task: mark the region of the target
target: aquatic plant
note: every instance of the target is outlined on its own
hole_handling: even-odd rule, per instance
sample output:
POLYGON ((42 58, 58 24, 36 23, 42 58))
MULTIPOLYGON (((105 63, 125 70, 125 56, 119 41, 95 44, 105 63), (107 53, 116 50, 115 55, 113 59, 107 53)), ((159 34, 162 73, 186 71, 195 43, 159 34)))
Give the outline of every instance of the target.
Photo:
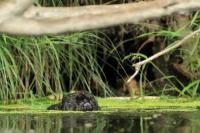
POLYGON ((94 34, 87 32, 81 32, 83 33, 78 33, 67 35, 44 36, 40 37, 14 37, 2 34, 0 38, 0 42, 1 46, 0 51, 0 77, 2 78, 0 82, 0 99, 6 101, 10 99, 25 98, 29 98, 32 96, 40 97, 43 96, 56 93, 62 93, 62 91, 79 90, 87 90, 91 92, 92 90, 101 93, 101 95, 107 95, 111 93, 107 84, 103 81, 102 76, 103 76, 102 71, 97 61, 98 56, 97 53, 97 48, 109 49, 103 40, 94 34))
MULTIPOLYGON (((199 85, 199 57, 199 36, 198 34, 192 37, 191 37, 177 48, 173 50, 168 54, 161 58, 156 61, 150 62, 153 66, 154 74, 159 73, 156 80, 162 79, 163 78, 168 79, 164 86, 159 89, 153 89, 159 91, 163 89, 162 94, 166 91, 173 91, 180 96, 184 96, 188 95, 192 97, 197 96, 199 85), (156 68, 158 72, 154 72, 156 68), (167 65, 163 65, 164 62, 167 65), (165 77, 171 77, 169 79, 165 77), (164 88, 167 87, 168 89, 164 88)), ((162 23, 157 22, 153 22, 154 25, 152 30, 151 28, 149 33, 142 34, 137 38, 144 38, 142 37, 153 38, 149 41, 153 41, 160 44, 158 46, 151 46, 160 50, 155 52, 159 52, 165 48, 169 48, 176 45, 178 39, 179 40, 184 39, 184 36, 189 35, 196 29, 199 29, 199 12, 197 12, 193 15, 188 16, 188 15, 183 16, 175 15, 177 22, 172 24, 172 21, 166 22, 167 26, 161 26, 162 23), (191 21, 189 17, 193 17, 191 21)), ((141 24, 144 26, 150 27, 151 24, 141 24)), ((141 59, 141 55, 137 57, 141 59)), ((174 19, 173 17, 167 19, 174 19)), ((133 58, 136 55, 132 55, 133 58)), ((171 94, 174 95, 174 93, 171 94)), ((166 93, 169 94, 171 93, 166 93)))

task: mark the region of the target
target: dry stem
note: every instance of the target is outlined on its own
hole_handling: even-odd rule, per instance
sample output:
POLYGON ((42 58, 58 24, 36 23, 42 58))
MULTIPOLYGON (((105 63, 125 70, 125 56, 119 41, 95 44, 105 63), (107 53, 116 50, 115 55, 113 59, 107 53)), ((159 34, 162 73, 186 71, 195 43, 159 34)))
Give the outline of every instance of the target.
POLYGON ((161 51, 156 54, 155 54, 152 56, 144 60, 134 64, 131 66, 135 67, 135 73, 129 78, 127 82, 129 82, 138 74, 141 67, 141 66, 146 64, 159 57, 167 53, 176 48, 177 48, 183 44, 184 44, 184 42, 191 38, 200 33, 200 29, 197 30, 186 36, 181 40, 177 43, 161 51))

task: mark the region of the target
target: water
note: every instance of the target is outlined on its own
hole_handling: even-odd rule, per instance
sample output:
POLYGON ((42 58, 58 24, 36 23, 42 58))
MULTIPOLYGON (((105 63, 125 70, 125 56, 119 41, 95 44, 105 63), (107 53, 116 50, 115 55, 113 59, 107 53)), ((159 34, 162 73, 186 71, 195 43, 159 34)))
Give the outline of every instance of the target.
POLYGON ((137 112, 133 112, 129 111, 130 112, 119 112, 103 114, 101 113, 91 113, 91 112, 75 114, 74 113, 70 114, 54 114, 48 115, 50 114, 30 115, 31 114, 23 115, 13 115, 15 114, 9 115, 0 115, 0 133, 94 133, 153 133, 199 133, 200 127, 200 112, 196 111, 190 112, 167 112, 161 113, 157 112, 153 113, 146 113, 142 111, 137 112))

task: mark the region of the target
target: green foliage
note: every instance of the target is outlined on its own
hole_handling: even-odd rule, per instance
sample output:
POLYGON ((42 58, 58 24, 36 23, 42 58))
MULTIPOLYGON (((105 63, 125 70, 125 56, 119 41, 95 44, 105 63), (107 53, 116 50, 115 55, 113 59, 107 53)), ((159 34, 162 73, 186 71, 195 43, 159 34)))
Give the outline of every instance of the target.
MULTIPOLYGON (((184 70, 185 73, 190 76, 191 80, 191 82, 187 85, 183 85, 186 83, 182 83, 178 78, 173 75, 166 75, 161 69, 163 68, 160 68, 151 62, 150 64, 154 67, 155 70, 163 76, 159 79, 155 80, 167 81, 165 86, 162 88, 153 88, 154 92, 151 93, 156 94, 162 95, 169 94, 171 94, 167 92, 174 92, 178 93, 178 96, 188 96, 193 98, 197 96, 198 96, 199 88, 200 88, 199 83, 199 78, 200 72, 199 74, 200 66, 200 56, 199 52, 200 48, 199 45, 200 35, 197 35, 190 39, 182 45, 182 47, 175 49, 166 55, 164 55, 164 60, 169 60, 170 56, 173 55, 179 55, 183 60, 182 66, 180 71, 184 70), (175 84, 174 84, 176 82, 179 86, 175 84)), ((191 16, 193 16, 192 20, 188 19, 184 19, 184 22, 177 20, 179 22, 176 22, 170 23, 170 20, 166 25, 168 26, 161 26, 162 23, 157 20, 158 25, 146 23, 139 24, 143 27, 147 27, 151 31, 138 36, 137 39, 154 37, 155 38, 160 38, 164 42, 160 42, 162 46, 167 48, 172 46, 180 40, 185 36, 189 34, 194 30, 199 28, 200 21, 200 15, 198 10, 196 13, 191 16)), ((135 63, 141 60, 141 57, 145 59, 144 55, 140 54, 136 53, 138 54, 131 54, 126 56, 125 59, 133 58, 132 59, 134 64, 135 63)), ((148 81, 145 77, 145 76, 144 72, 140 71, 141 72, 140 77, 142 76, 144 80, 141 81, 141 77, 139 83, 142 85, 141 82, 145 83, 146 79, 148 83, 148 81)), ((173 17, 168 17, 168 19, 173 19, 173 17)))
POLYGON ((95 90, 103 95, 107 95, 111 93, 108 87, 102 79, 102 71, 97 61, 98 56, 97 53, 97 48, 109 49, 108 44, 103 40, 97 36, 91 33, 83 32, 79 33, 68 35, 33 37, 13 37, 5 35, 2 35, 0 39, 0 75, 1 79, 0 84, 0 99, 6 101, 10 99, 25 98, 29 98, 35 96, 39 97, 55 93, 62 93, 62 91, 77 90, 95 90))
POLYGON ((5 35, 1 35, 1 52, 0 56, 1 60, 0 68, 0 73, 2 78, 0 86, 1 90, 0 100, 5 100, 25 97, 24 98, 30 97, 33 91, 39 96, 43 96, 46 92, 46 94, 53 91, 51 90, 61 90, 61 85, 58 79, 60 66, 59 65, 59 60, 57 56, 57 52, 52 44, 47 44, 44 38, 38 39, 34 38, 18 37, 16 38, 5 35))
MULTIPOLYGON (((62 91, 78 90, 84 90, 93 91, 105 96, 112 94, 112 93, 107 84, 104 80, 105 76, 102 70, 102 66, 99 66, 98 60, 105 60, 110 56, 118 61, 120 66, 125 60, 131 62, 135 60, 138 61, 147 57, 141 54, 132 54, 128 55, 124 58, 121 53, 118 52, 118 48, 126 42, 135 39, 126 40, 118 45, 114 45, 108 37, 102 33, 98 32, 93 33, 87 32, 82 32, 68 35, 59 35, 35 37, 15 37, 2 34, 0 38, 0 99, 2 102, 6 102, 11 99, 40 97, 43 96, 56 93, 62 93, 62 91), (104 57, 98 57, 99 49, 103 49, 100 54, 104 57)), ((184 35, 189 33, 187 27, 190 27, 189 30, 199 28, 199 11, 194 16, 192 20, 182 27, 176 29, 169 26, 167 27, 157 26, 158 28, 149 33, 145 33, 137 37, 136 39, 150 36, 148 37, 154 36, 163 37, 167 45, 171 46, 173 42, 184 35)), ((162 79, 166 79, 170 82, 164 88, 160 89, 154 88, 155 92, 165 96, 165 92, 173 90, 179 93, 179 96, 184 96, 188 95, 192 97, 197 96, 197 92, 199 85, 199 81, 195 79, 188 85, 184 86, 177 78, 172 75, 165 75, 155 64, 151 63, 152 66, 163 75, 162 79), (176 80, 184 90, 178 89, 171 80, 176 80)), ((191 44, 189 47, 190 50, 184 49, 179 50, 184 60, 188 60, 186 65, 194 74, 200 70, 200 58, 198 44, 199 44, 200 36, 196 36, 187 43, 191 44)), ((38 5, 47 6, 69 6, 85 4, 103 3, 104 1, 85 0, 83 4, 81 0, 72 0, 68 1, 64 0, 38 0, 38 5)), ((146 95, 143 91, 143 84, 146 79, 145 68, 140 71, 140 89, 142 96, 146 95)), ((113 67, 116 71, 117 74, 118 68, 113 67)), ((148 25, 140 25, 144 27, 148 25)))
MULTIPOLYGON (((173 111, 182 110, 197 110, 197 109, 200 105, 200 99, 198 98, 193 99, 191 98, 185 98, 169 97, 164 96, 160 97, 154 97, 134 98, 116 98, 118 97, 101 98, 97 97, 97 100, 101 108, 102 109, 96 112, 104 112, 106 113, 120 111, 136 111, 139 109, 146 109, 147 112, 149 108, 150 109, 154 111, 159 111, 159 109, 164 111, 169 110, 173 111)), ((35 99, 34 101, 27 99, 26 101, 22 100, 18 100, 16 104, 0 105, 0 110, 10 110, 10 113, 16 114, 16 110, 23 110, 24 112, 21 112, 17 111, 17 113, 22 114, 25 112, 28 113, 38 114, 49 113, 82 113, 84 112, 76 111, 47 111, 46 108, 51 105, 56 103, 56 101, 53 101, 46 98, 38 98, 40 99, 35 99)), ((1 111, 0 114, 9 113, 9 112, 5 112, 1 111)))

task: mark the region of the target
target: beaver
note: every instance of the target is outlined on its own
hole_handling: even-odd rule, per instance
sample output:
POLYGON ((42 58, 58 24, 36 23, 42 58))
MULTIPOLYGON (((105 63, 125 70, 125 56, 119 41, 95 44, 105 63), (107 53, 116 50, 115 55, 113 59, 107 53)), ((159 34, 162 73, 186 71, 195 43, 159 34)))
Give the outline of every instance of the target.
POLYGON ((98 105, 97 101, 93 95, 86 91, 76 91, 76 92, 68 94, 69 95, 63 96, 61 103, 56 104, 52 105, 47 108, 49 110, 62 110, 79 111, 89 111, 98 110, 101 108, 98 105))

